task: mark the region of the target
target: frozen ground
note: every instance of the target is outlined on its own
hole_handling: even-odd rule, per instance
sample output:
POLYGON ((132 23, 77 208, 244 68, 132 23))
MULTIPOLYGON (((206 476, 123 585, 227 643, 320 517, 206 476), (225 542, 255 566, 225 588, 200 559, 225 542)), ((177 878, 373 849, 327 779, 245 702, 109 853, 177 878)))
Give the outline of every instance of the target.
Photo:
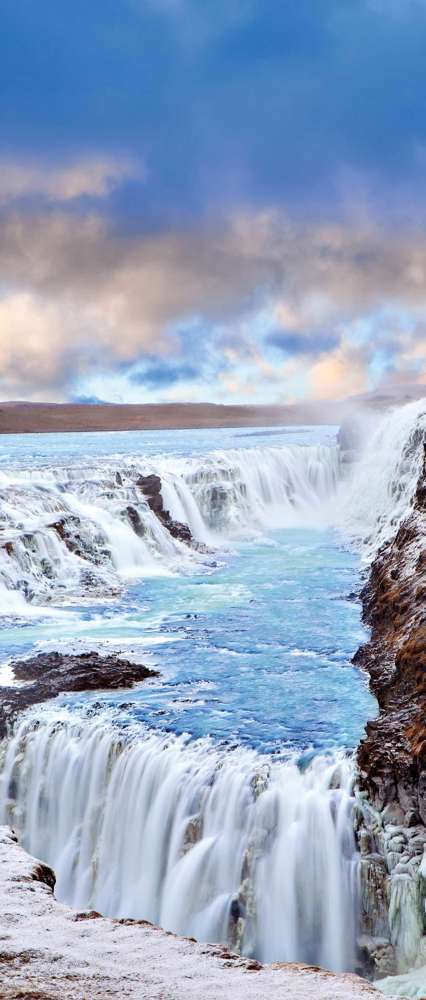
POLYGON ((380 989, 388 996, 392 990, 392 995, 396 992, 399 997, 410 998, 410 1000, 423 1000, 426 996, 426 966, 400 975, 386 978, 380 982, 380 989))
POLYGON ((0 827, 0 997, 5 1000, 99 1000, 110 998, 137 1000, 231 1000, 358 1000, 381 996, 374 987, 353 975, 335 975, 319 969, 292 965, 261 967, 258 963, 232 955, 225 947, 200 945, 188 939, 177 938, 150 924, 113 921, 89 914, 79 914, 56 902, 49 883, 52 871, 32 859, 19 847, 7 827, 0 827))

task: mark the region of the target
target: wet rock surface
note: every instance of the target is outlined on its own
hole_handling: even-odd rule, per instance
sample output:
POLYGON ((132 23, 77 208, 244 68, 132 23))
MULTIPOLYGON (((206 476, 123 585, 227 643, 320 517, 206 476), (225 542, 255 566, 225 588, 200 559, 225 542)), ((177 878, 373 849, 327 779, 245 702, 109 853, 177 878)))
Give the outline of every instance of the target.
POLYGON ((373 563, 369 579, 362 593, 364 620, 371 630, 371 640, 360 649, 353 660, 369 673, 371 687, 379 703, 379 717, 367 724, 366 735, 358 750, 359 787, 362 796, 359 814, 358 836, 361 854, 362 947, 376 975, 385 975, 423 964, 426 956, 426 927, 425 912, 426 890, 426 452, 410 514, 401 524, 394 538, 383 546, 373 563))
POLYGON ((49 602, 60 602, 72 595, 84 600, 97 596, 115 596, 123 591, 122 566, 126 567, 126 560, 133 566, 142 568, 145 561, 153 560, 166 566, 171 557, 180 558, 182 544, 191 551, 184 554, 190 558, 196 554, 209 552, 208 548, 194 537, 188 524, 175 520, 165 507, 162 494, 164 483, 157 474, 141 474, 140 465, 131 463, 121 469, 96 467, 93 471, 82 464, 80 482, 74 467, 61 469, 57 490, 34 483, 29 479, 0 489, 2 512, 0 518, 0 584, 23 597, 26 602, 45 605, 49 602), (84 510, 78 506, 83 500, 84 510))
POLYGON ((194 544, 194 540, 190 529, 188 525, 178 521, 173 520, 169 511, 165 509, 161 491, 162 487, 161 479, 156 473, 144 476, 140 476, 137 480, 137 485, 145 496, 150 508, 166 528, 172 537, 188 545, 194 544))
POLYGON ((142 538, 146 534, 146 530, 139 513, 134 506, 128 505, 122 513, 123 519, 129 523, 136 535, 142 538))
POLYGON ((130 688, 136 684, 159 674, 143 665, 125 660, 113 655, 109 656, 100 656, 96 651, 76 655, 51 652, 12 663, 12 668, 16 681, 23 682, 22 686, 0 687, 0 739, 7 735, 8 728, 19 712, 33 705, 50 699, 61 693, 95 690, 130 688))
POLYGON ((372 567, 370 578, 362 593, 364 619, 371 629, 371 640, 356 653, 355 662, 369 673, 371 687, 379 703, 380 713, 378 719, 367 724, 367 737, 361 743, 358 754, 361 787, 367 791, 370 802, 379 809, 389 808, 389 816, 409 818, 409 827, 426 821, 425 783, 426 779, 426 464, 425 460, 412 512, 399 528, 395 538, 381 549, 372 567))
POLYGON ((80 518, 70 515, 64 516, 48 525, 48 527, 55 531, 59 537, 64 543, 68 550, 82 558, 86 558, 86 554, 80 532, 80 518))

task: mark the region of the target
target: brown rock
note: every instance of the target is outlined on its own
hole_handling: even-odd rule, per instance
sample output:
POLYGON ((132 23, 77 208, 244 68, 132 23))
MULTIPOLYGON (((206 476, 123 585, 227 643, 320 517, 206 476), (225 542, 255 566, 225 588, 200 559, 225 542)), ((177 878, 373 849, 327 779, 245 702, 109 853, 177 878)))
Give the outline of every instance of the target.
POLYGON ((165 510, 161 490, 162 485, 160 477, 155 474, 144 476, 138 476, 137 485, 142 491, 147 500, 149 507, 162 523, 173 537, 182 542, 188 545, 193 544, 194 540, 192 534, 188 525, 172 519, 169 511, 165 510))
POLYGON ((12 663, 12 669, 17 680, 31 682, 21 687, 5 687, 1 689, 0 718, 0 738, 7 736, 8 726, 20 711, 30 706, 50 699, 61 693, 94 690, 129 688, 148 678, 158 676, 158 672, 150 670, 142 664, 134 663, 112 655, 103 657, 94 652, 73 655, 53 652, 39 655, 29 659, 12 663))

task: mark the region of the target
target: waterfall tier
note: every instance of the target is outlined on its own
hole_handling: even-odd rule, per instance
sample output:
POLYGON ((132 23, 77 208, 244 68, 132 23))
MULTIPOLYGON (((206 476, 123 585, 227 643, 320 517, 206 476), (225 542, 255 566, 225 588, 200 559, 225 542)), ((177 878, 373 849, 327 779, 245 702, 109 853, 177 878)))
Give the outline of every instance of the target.
POLYGON ((0 819, 18 829, 24 847, 52 865, 57 875, 57 896, 77 908, 92 908, 111 916, 149 919, 175 932, 210 941, 225 941, 262 961, 305 961, 339 970, 353 967, 358 870, 352 821, 351 766, 345 756, 318 757, 303 774, 294 761, 275 761, 243 750, 223 751, 203 742, 187 745, 185 740, 147 733, 135 742, 118 738, 98 725, 81 728, 70 720, 33 726, 23 723, 8 747, 2 780, 0 819))
POLYGON ((96 461, 89 467, 23 469, 0 473, 0 610, 10 613, 22 613, 27 602, 93 595, 115 595, 125 579, 184 571, 206 561, 205 546, 213 546, 236 533, 291 523, 316 511, 336 490, 340 460, 337 447, 315 445, 278 448, 256 448, 217 452, 194 458, 162 457, 147 464, 140 459, 112 464, 96 461), (141 488, 142 473, 160 476, 163 503, 171 518, 188 526, 194 543, 190 546, 171 534, 166 523, 156 516, 141 488))

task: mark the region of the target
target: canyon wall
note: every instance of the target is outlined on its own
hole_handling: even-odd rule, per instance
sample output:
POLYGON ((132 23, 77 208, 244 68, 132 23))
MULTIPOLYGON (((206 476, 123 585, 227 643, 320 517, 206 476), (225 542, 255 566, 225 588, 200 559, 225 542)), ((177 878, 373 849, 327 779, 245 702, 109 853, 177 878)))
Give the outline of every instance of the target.
POLYGON ((378 701, 379 717, 367 725, 366 735, 358 750, 360 804, 357 814, 358 836, 361 854, 362 950, 372 973, 379 976, 426 964, 426 935, 425 910, 426 888, 426 449, 410 513, 403 520, 393 538, 382 546, 373 562, 368 580, 362 592, 364 620, 371 630, 370 641, 356 653, 355 662, 369 673, 371 687, 378 701))

